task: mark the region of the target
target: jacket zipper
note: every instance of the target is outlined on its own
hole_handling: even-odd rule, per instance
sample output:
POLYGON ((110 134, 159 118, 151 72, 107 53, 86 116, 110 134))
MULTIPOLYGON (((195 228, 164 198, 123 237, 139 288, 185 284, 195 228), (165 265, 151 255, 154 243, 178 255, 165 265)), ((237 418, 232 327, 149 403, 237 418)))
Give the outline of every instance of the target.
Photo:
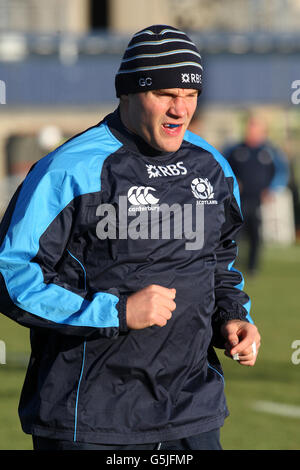
POLYGON ((73 438, 74 442, 76 442, 77 436, 77 430, 78 410, 78 405, 79 399, 80 387, 82 379, 84 369, 86 350, 86 341, 84 341, 83 350, 82 363, 80 376, 77 388, 76 400, 75 407, 74 429, 74 434, 73 438))
MULTIPOLYGON (((78 411, 78 407, 80 388, 81 383, 83 375, 85 361, 86 351, 86 341, 84 341, 83 348, 81 371, 78 383, 76 397, 75 409, 74 426, 74 432, 73 441, 76 442, 77 436, 77 431, 78 411)), ((84 277, 84 290, 86 290, 86 271, 82 263, 68 250, 67 251, 71 257, 77 261, 81 267, 83 271, 84 277)))
POLYGON ((224 384, 225 384, 224 376, 216 369, 209 363, 207 363, 209 368, 215 372, 221 377, 224 384))

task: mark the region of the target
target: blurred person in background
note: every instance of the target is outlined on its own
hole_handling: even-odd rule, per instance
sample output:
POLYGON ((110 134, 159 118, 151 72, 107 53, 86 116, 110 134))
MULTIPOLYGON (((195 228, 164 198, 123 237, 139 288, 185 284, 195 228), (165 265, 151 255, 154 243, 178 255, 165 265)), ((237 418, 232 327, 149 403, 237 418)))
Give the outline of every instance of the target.
POLYGON ((238 181, 240 190, 242 211, 244 219, 244 224, 241 233, 248 239, 249 247, 247 261, 247 269, 249 275, 255 275, 259 269, 261 242, 261 205, 271 199, 274 192, 287 187, 289 180, 289 166, 286 158, 282 151, 270 143, 268 139, 268 130, 265 120, 260 116, 256 115, 252 115, 247 118, 244 137, 242 141, 224 150, 223 154, 227 159, 238 181))
POLYGON ((33 436, 34 450, 100 450, 145 449, 178 450, 221 449, 220 429, 228 415, 222 370, 214 347, 224 348, 226 354, 245 366, 254 366, 260 344, 260 335, 250 316, 250 299, 242 289, 242 274, 232 267, 238 248, 233 240, 242 223, 237 182, 226 160, 204 140, 187 130, 202 89, 202 72, 201 57, 195 45, 184 33, 170 26, 154 25, 136 33, 128 45, 115 80, 119 107, 98 124, 74 137, 37 162, 15 194, 2 221, 0 236, 0 290, 1 312, 30 329, 32 352, 20 400, 19 413, 23 431, 33 436), (137 232, 147 226, 154 205, 161 209, 165 206, 193 207, 201 218, 192 221, 197 229, 191 238, 190 227, 181 236, 145 237, 137 232))

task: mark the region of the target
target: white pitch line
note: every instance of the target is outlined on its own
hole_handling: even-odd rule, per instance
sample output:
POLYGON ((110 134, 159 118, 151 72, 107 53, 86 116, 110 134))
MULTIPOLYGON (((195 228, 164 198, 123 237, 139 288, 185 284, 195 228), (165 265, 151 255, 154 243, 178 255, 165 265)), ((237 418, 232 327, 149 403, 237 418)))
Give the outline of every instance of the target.
POLYGON ((299 419, 300 417, 300 406, 296 406, 292 405, 278 403, 265 401, 258 401, 253 404, 253 408, 257 411, 259 411, 273 414, 287 417, 299 419))

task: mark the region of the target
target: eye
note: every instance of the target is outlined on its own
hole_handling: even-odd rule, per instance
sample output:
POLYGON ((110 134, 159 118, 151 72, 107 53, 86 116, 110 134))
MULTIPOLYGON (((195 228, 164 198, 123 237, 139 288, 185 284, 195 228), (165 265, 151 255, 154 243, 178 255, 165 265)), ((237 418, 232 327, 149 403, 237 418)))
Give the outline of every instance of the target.
POLYGON ((158 92, 157 95, 163 97, 172 97, 172 94, 165 92, 158 92))
POLYGON ((198 97, 198 93, 192 93, 194 94, 187 95, 187 97, 192 98, 197 98, 198 97))

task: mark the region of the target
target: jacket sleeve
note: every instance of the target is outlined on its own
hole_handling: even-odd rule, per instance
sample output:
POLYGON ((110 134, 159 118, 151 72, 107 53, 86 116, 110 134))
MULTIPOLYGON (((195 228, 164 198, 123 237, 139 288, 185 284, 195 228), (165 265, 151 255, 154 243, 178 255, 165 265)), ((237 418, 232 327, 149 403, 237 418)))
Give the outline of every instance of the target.
POLYGON ((219 245, 216 254, 215 289, 216 309, 212 319, 213 333, 213 344, 218 347, 224 347, 224 340, 220 333, 220 326, 227 321, 234 319, 239 319, 253 323, 250 313, 251 300, 243 290, 244 286, 244 280, 242 274, 234 266, 238 250, 235 239, 242 225, 243 220, 240 208, 239 190, 233 173, 231 177, 226 178, 230 189, 230 197, 225 204, 225 220, 222 229, 219 245))
POLYGON ((55 171, 47 171, 47 160, 42 159, 29 173, 13 197, 1 222, 0 235, 0 311, 23 326, 55 329, 58 333, 83 336, 98 335, 113 339, 126 330, 126 297, 120 295, 118 291, 112 287, 108 292, 96 292, 92 296, 84 289, 75 289, 60 278, 56 268, 67 246, 73 222, 74 205, 72 203, 80 193, 77 182, 63 169, 55 169, 55 171), (46 232, 49 225, 54 220, 59 220, 63 227, 59 230, 60 236, 55 236, 55 229, 43 239, 43 252, 47 255, 39 257, 41 236, 46 232), (64 208, 65 215, 63 219, 58 216, 64 208))

